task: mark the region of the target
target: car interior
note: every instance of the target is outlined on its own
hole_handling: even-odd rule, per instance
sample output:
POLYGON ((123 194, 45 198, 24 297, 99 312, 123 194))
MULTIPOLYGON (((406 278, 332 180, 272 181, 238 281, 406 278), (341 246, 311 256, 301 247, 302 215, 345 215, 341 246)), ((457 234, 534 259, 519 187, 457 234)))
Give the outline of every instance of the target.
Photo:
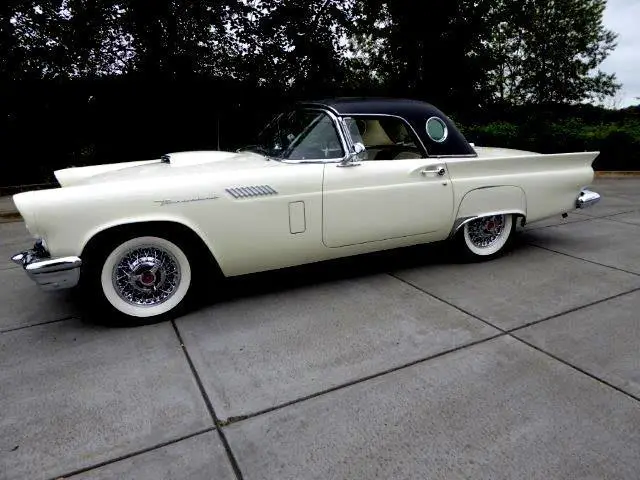
POLYGON ((422 158, 427 157, 417 143, 413 135, 402 120, 394 117, 346 117, 345 121, 354 143, 359 142, 363 144, 366 149, 363 160, 394 160, 422 158))

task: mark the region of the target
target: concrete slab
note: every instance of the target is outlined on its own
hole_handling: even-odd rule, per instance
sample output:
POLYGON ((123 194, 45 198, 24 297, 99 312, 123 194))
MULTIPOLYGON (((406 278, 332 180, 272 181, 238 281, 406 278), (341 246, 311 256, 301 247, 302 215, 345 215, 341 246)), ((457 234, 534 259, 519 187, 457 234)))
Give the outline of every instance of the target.
POLYGON ((552 250, 635 273, 640 275, 640 246, 638 226, 605 219, 595 219, 589 222, 579 222, 567 225, 523 232, 523 240, 552 250))
POLYGON ((33 240, 26 228, 24 222, 20 221, 21 222, 4 223, 0 225, 0 245, 19 243, 23 243, 30 240, 33 245, 33 240))
POLYGON ((13 223, 0 223, 0 271, 12 268, 19 268, 19 266, 13 263, 10 259, 17 252, 27 249, 32 248, 34 243, 34 239, 27 232, 23 222, 17 222, 13 223))
POLYGON ((179 319, 177 325, 218 416, 223 419, 257 412, 448 350, 496 334, 496 330, 387 275, 374 275, 274 293, 223 303, 179 319))
POLYGON ((0 334, 0 403, 2 410, 0 425, 0 471, 3 479, 51 478, 197 432, 213 425, 173 329, 169 323, 135 329, 110 329, 94 327, 74 321, 67 321, 0 334))
MULTIPOLYGON (((395 272, 396 276, 503 329, 510 329, 639 287, 640 277, 585 262, 529 246, 516 246, 514 250, 501 258, 487 262, 463 264, 436 265, 408 269, 395 272)), ((556 228, 550 227, 529 232, 531 236, 538 232, 546 232, 556 228)), ((576 225, 586 225, 592 222, 583 222, 561 227, 566 229, 576 225)))
POLYGON ((600 217, 632 211, 640 208, 640 200, 634 196, 612 195, 600 192, 603 198, 595 205, 580 211, 580 214, 593 217, 600 217))
POLYGON ((640 210, 638 210, 633 212, 615 215, 606 218, 609 220, 617 221, 631 224, 640 226, 640 210))
POLYGON ((640 292, 635 292, 570 314, 552 319, 516 332, 515 335, 612 384, 640 398, 640 317, 638 311, 640 304, 640 292))
POLYGON ((16 209, 15 204, 13 201, 13 195, 4 195, 0 197, 0 214, 4 214, 15 213, 17 212, 17 207, 16 209))
POLYGON ((489 478, 496 479, 602 478, 637 479, 640 444, 640 405, 632 399, 510 338, 503 337, 426 362, 226 427, 225 432, 246 479, 371 479, 378 478, 411 479, 489 478))
POLYGON ((235 480, 235 476, 217 432, 211 431, 173 444, 95 469, 79 475, 70 477, 74 480, 158 480, 162 479, 191 480, 235 480))
POLYGON ((78 304, 74 301, 72 291, 44 292, 31 280, 21 268, 7 270, 0 271, 0 306, 0 332, 20 327, 39 324, 79 315, 80 311, 78 304))
POLYGON ((527 223, 523 229, 523 230, 527 230, 547 227, 548 226, 562 225, 577 222, 590 220, 593 217, 589 217, 575 213, 571 213, 567 218, 564 218, 560 215, 530 223, 527 223))
POLYGON ((640 180, 639 176, 634 178, 597 178, 591 187, 589 188, 603 195, 628 196, 640 199, 640 180))

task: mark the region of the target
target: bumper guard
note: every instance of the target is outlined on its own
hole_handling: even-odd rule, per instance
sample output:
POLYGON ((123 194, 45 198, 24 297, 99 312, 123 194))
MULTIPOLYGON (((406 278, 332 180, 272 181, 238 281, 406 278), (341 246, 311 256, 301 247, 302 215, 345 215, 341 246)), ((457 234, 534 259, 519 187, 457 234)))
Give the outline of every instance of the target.
POLYGON ((22 266, 28 276, 44 290, 48 291, 68 288, 72 288, 78 284, 80 276, 80 269, 82 262, 80 258, 74 256, 55 258, 51 258, 49 254, 43 246, 41 242, 37 242, 33 249, 18 253, 12 257, 12 261, 17 264, 22 266))
POLYGON ((589 207, 600 201, 601 197, 598 193, 591 191, 587 189, 582 189, 576 201, 576 208, 580 209, 589 207))

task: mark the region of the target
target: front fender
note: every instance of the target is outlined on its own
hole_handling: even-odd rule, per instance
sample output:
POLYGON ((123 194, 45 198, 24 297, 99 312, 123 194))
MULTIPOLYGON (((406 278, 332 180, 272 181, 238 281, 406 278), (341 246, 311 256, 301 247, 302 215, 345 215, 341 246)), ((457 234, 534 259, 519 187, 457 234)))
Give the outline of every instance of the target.
POLYGON ((195 223, 184 217, 179 215, 166 215, 151 214, 140 216, 115 219, 108 222, 97 225, 86 231, 80 240, 76 248, 83 253, 91 240, 102 233, 114 228, 119 227, 138 225, 146 223, 155 222, 174 223, 182 226, 190 230, 199 237, 203 244, 207 247, 222 269, 224 268, 219 257, 216 253, 215 248, 211 240, 195 223))

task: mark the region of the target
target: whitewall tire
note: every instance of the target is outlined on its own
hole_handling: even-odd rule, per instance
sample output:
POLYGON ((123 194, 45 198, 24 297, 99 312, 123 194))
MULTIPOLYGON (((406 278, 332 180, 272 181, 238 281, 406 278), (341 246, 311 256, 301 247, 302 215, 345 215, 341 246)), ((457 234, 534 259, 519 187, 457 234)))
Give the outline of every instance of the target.
POLYGON ((166 315, 180 305, 189 292, 192 278, 192 269, 186 254, 178 245, 164 238, 153 236, 142 236, 133 238, 118 244, 108 253, 100 270, 100 284, 105 298, 113 308, 127 317, 144 318, 150 319, 166 315))
POLYGON ((500 255, 506 248, 510 242, 516 222, 513 215, 509 214, 495 215, 477 218, 464 224, 460 235, 462 245, 468 257, 479 259, 487 259, 500 255))

